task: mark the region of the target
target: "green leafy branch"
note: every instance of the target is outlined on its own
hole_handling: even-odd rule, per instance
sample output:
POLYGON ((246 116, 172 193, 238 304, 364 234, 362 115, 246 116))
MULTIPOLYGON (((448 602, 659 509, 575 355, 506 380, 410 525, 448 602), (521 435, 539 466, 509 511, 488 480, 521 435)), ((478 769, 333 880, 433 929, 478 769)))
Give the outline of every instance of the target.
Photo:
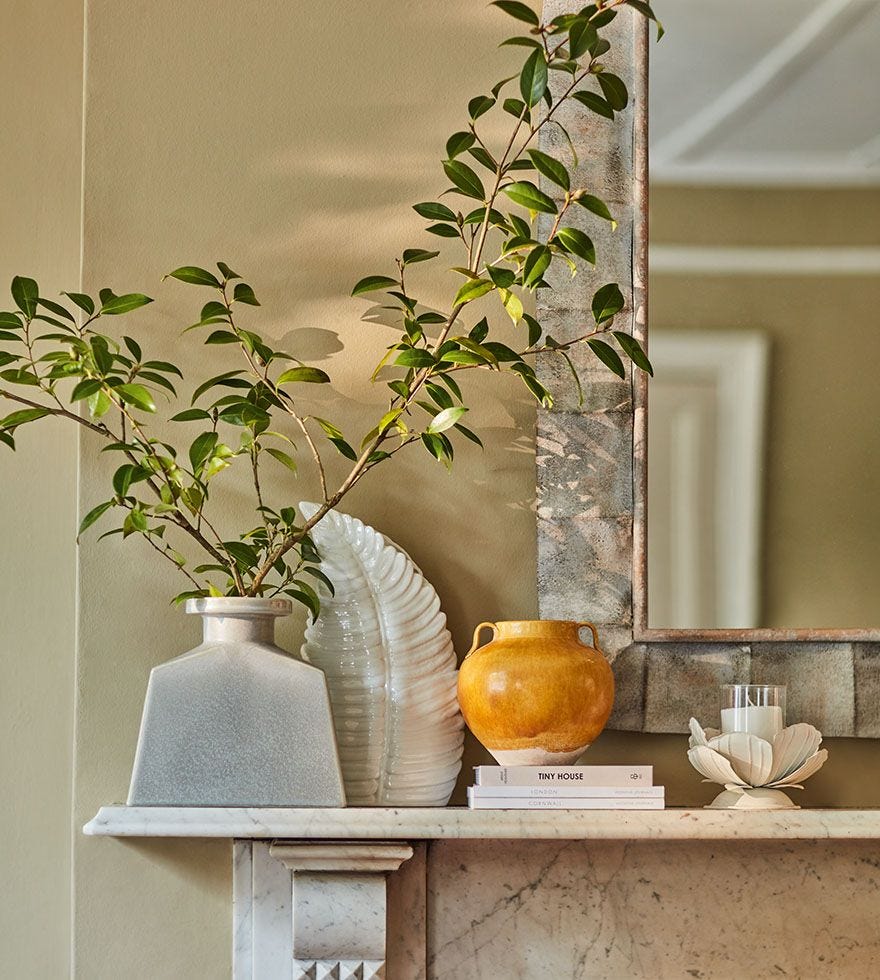
POLYGON ((217 262, 217 273, 197 266, 178 267, 169 277, 214 292, 189 330, 208 330, 205 344, 236 347, 242 364, 198 383, 189 406, 170 417, 172 423, 198 423, 199 430, 184 452, 150 431, 158 400, 174 400, 183 371, 171 362, 146 358, 138 341, 124 334, 120 342, 97 329, 106 317, 130 314, 153 301, 141 293, 65 293, 66 304, 42 297, 35 280, 16 276, 11 289, 16 311, 0 313, 0 395, 18 407, 0 421, 0 442, 13 449, 18 428, 52 415, 74 421, 105 441, 102 450, 123 456, 111 479, 113 493, 84 516, 80 534, 113 510, 122 511, 122 523, 105 534, 142 537, 187 578, 188 588, 175 599, 209 595, 289 595, 319 614, 319 584, 332 591, 309 532, 369 471, 415 443, 449 468, 454 458, 453 437, 459 435, 481 446, 480 437, 462 422, 469 410, 455 375, 470 369, 514 374, 544 407, 552 406, 552 396, 538 378, 532 362, 540 354, 562 357, 581 388, 569 351, 582 344, 617 376, 626 377, 625 357, 650 374, 651 366, 637 340, 612 325, 626 303, 617 283, 607 283, 594 292, 591 323, 574 340, 556 341, 525 308, 526 296, 551 287, 547 274, 560 261, 577 274, 578 263, 597 264, 594 242, 569 216, 576 213, 615 225, 610 209, 589 187, 575 186, 568 164, 534 145, 543 128, 553 124, 565 135, 575 167, 579 161, 557 111, 568 102, 609 121, 628 106, 626 85, 601 62, 611 45, 600 33, 625 5, 654 20, 649 4, 628 0, 592 4, 544 23, 528 5, 513 0, 499 0, 493 5, 528 29, 502 43, 528 49, 520 71, 468 102, 468 126, 448 137, 442 169, 451 186, 442 192, 474 203, 468 211, 436 200, 414 205, 431 235, 456 241, 463 250, 463 264, 452 268, 457 282, 446 312, 424 307, 411 287, 414 266, 436 262, 441 250, 407 247, 395 261, 396 275, 371 275, 357 282, 353 296, 383 294, 383 307, 398 317, 401 333, 372 374, 375 382, 383 376, 390 393, 385 412, 355 447, 332 421, 311 414, 302 403, 303 386, 329 383, 327 373, 274 346, 240 321, 242 309, 260 305, 252 287, 225 263, 217 262), (260 471, 267 457, 296 475, 296 439, 304 441, 318 475, 323 501, 308 521, 290 507, 273 508, 265 500, 260 471), (217 528, 207 514, 215 479, 242 459, 253 486, 258 525, 234 539, 217 528), (487 315, 459 328, 474 303, 497 301, 524 338, 515 348, 491 337, 487 315), (331 490, 321 450, 325 442, 352 464, 345 478, 331 490), (494 111, 512 118, 508 137, 496 148, 486 135, 485 118, 494 111), (181 549, 187 538, 200 554, 203 563, 192 565, 181 549), (543 176, 548 192, 527 176, 543 176))

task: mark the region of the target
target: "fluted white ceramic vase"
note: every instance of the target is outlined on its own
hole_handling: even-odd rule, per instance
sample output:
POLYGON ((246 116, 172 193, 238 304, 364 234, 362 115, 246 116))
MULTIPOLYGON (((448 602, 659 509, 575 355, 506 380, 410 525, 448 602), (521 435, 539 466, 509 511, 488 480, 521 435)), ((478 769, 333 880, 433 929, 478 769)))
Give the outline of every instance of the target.
MULTIPOLYGON (((312 535, 322 558, 322 569, 334 585, 335 595, 321 586, 321 615, 306 631, 302 657, 323 670, 327 678, 348 805, 444 806, 448 801, 460 770, 464 733, 456 695, 456 658, 437 593, 405 552, 374 529, 352 517, 331 510, 313 529, 312 535)), ((308 520, 317 510, 316 504, 300 503, 300 511, 308 520)))

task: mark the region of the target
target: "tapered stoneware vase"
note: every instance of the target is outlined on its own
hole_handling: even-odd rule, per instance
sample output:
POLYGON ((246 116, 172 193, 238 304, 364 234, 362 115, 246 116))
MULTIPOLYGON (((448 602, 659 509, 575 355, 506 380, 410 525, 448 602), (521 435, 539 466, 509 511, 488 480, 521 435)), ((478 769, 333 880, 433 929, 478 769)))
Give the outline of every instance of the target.
POLYGON ((128 799, 129 806, 345 806, 345 799, 327 687, 322 670, 298 660, 274 644, 275 618, 291 613, 291 602, 286 599, 254 599, 229 597, 188 600, 185 611, 203 616, 204 642, 186 654, 151 670, 128 799))
POLYGON ((599 648, 598 634, 593 624, 564 621, 510 621, 480 624, 475 631, 473 645, 460 668, 458 684, 459 700, 464 718, 474 735, 502 765, 566 765, 574 763, 602 731, 610 714, 615 693, 612 670, 599 648), (482 628, 493 630, 493 640, 482 647, 478 646, 482 628), (593 646, 581 642, 580 629, 590 628, 593 646))

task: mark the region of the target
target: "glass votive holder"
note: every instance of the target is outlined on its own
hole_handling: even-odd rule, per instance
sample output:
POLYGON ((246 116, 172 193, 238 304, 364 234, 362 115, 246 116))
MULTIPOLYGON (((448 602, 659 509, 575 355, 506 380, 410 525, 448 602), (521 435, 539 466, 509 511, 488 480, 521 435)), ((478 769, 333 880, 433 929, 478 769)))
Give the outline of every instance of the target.
POLYGON ((785 708, 786 686, 743 684, 721 685, 721 730, 723 734, 734 732, 745 732, 772 742, 774 738, 785 726, 785 708))

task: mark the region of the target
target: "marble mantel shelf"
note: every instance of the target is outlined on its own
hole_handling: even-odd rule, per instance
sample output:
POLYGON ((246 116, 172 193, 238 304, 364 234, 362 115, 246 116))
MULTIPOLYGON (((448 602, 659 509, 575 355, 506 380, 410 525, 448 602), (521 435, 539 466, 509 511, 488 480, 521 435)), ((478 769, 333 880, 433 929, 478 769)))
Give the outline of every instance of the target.
POLYGON ((639 840, 880 839, 880 809, 811 809, 765 812, 744 812, 670 808, 662 811, 477 811, 461 808, 233 808, 105 806, 84 828, 84 833, 91 836, 231 838, 257 840, 410 841, 452 839, 639 840))

